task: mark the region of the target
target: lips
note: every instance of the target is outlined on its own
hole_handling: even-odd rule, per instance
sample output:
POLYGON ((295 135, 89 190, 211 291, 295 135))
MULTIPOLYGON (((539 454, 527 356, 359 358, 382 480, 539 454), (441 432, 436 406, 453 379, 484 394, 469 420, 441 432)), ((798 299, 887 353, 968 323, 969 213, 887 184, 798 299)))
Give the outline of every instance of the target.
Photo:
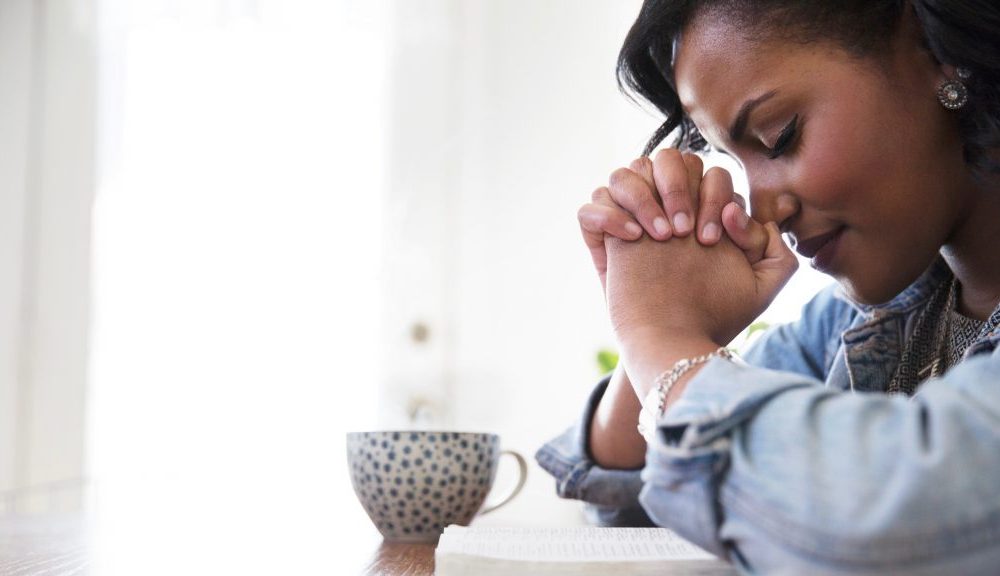
POLYGON ((825 246, 840 235, 843 230, 843 226, 832 231, 817 235, 804 240, 795 242, 795 249, 798 253, 807 258, 812 258, 825 246))

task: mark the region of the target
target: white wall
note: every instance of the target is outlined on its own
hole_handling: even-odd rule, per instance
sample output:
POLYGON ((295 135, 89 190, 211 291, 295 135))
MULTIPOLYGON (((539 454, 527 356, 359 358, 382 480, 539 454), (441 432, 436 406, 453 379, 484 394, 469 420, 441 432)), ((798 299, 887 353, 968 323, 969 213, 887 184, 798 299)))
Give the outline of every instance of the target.
POLYGON ((657 120, 640 111, 618 93, 613 74, 618 50, 640 2, 576 1, 567 0, 525 4, 497 1, 475 3, 467 18, 462 107, 468 128, 467 159, 463 166, 457 228, 458 269, 455 374, 451 397, 462 410, 454 415, 458 427, 502 430, 509 444, 529 452, 575 419, 598 374, 595 358, 598 348, 613 345, 603 306, 602 293, 576 222, 576 211, 615 168, 635 158, 657 120))
MULTIPOLYGON (((528 453, 575 418, 597 374, 594 356, 599 347, 612 345, 599 286, 577 231, 576 210, 613 169, 633 159, 658 121, 619 95, 613 77, 618 47, 640 4, 640 0, 399 0, 393 4, 387 37, 393 39, 387 140, 389 162, 380 170, 388 189, 382 214, 348 213, 350 219, 371 219, 375 237, 357 240, 385 247, 381 279, 383 356, 370 370, 383 376, 380 426, 411 425, 414 413, 421 424, 501 431, 507 445, 528 453), (427 339, 413 339, 415 325, 428 327, 427 339)), ((90 283, 90 216, 95 176, 95 56, 93 0, 7 0, 0 3, 0 491, 79 478, 83 473, 90 283)), ((349 150, 331 153, 347 157, 380 138, 355 138, 349 150)), ((337 225, 336 219, 314 214, 319 229, 337 225)), ((359 161, 353 169, 373 170, 359 161)))
POLYGON ((20 410, 21 397, 19 384, 20 350, 21 345, 22 255, 24 244, 23 220, 25 209, 27 178, 29 98, 31 79, 33 5, 32 0, 11 0, 0 4, 0 493, 14 488, 18 481, 20 410))
POLYGON ((528 452, 573 420, 598 373, 594 357, 599 347, 611 345, 600 287, 578 233, 575 211, 616 167, 635 157, 657 121, 621 97, 613 79, 617 51, 640 3, 601 0, 532 2, 439 0, 399 4, 393 36, 400 41, 390 76, 394 82, 390 172, 386 311, 388 398, 395 398, 385 423, 402 422, 407 402, 423 395, 435 399, 433 421, 443 425, 503 432, 506 444, 528 452), (420 320, 430 325, 430 339, 422 344, 407 340, 410 325, 420 320))
POLYGON ((38 120, 31 208, 28 221, 34 230, 25 249, 30 262, 26 290, 31 330, 27 333, 25 386, 28 390, 25 416, 29 419, 25 478, 27 486, 80 478, 84 469, 84 424, 89 331, 91 210, 94 192, 95 105, 96 71, 93 3, 88 0, 42 2, 38 28, 42 41, 39 92, 34 101, 39 107, 34 117, 38 120))
MULTIPOLYGON (((79 481, 83 475, 89 297, 90 212, 94 190, 95 70, 92 3, 88 0, 54 1, 11 0, 0 6, 0 83, 4 105, 0 111, 5 129, 0 129, 0 176, 3 180, 3 247, 0 255, 2 330, 0 345, 0 402, 3 450, 0 459, 0 487, 7 490, 79 481)), ((67 495, 49 494, 27 506, 51 509, 77 506, 80 494, 77 490, 67 495)))
MULTIPOLYGON (((574 421, 599 374, 594 356, 600 347, 614 347, 599 284, 576 223, 576 211, 616 168, 636 158, 660 118, 637 107, 618 92, 614 72, 619 47, 641 4, 640 0, 520 0, 423 0, 398 3, 392 36, 398 40, 389 77, 393 80, 389 175, 384 329, 387 335, 384 426, 406 424, 407 407, 429 397, 432 409, 425 423, 502 432, 506 443, 527 453, 574 421), (408 339, 410 325, 424 321, 430 326, 430 340, 421 344, 408 339)), ((829 280, 805 266, 763 318, 782 322, 796 317, 801 304, 829 280)), ((745 179, 736 173, 737 188, 745 192, 745 179)))
POLYGON ((467 151, 468 137, 460 107, 463 78, 461 74, 463 13, 463 0, 423 0, 394 2, 388 37, 393 40, 390 54, 387 150, 385 201, 382 215, 385 225, 382 283, 384 308, 382 317, 384 405, 379 426, 409 425, 411 416, 426 424, 447 422, 445 395, 450 387, 454 334, 457 265, 455 243, 460 241, 456 227, 461 163, 467 151), (426 339, 413 334, 419 329, 426 328, 426 339))

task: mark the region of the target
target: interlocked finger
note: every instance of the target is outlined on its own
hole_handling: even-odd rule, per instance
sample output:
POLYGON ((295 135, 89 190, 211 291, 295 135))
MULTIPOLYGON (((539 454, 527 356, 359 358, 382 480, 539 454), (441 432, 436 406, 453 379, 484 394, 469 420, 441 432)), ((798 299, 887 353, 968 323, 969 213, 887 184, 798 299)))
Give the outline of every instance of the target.
POLYGON ((653 174, 653 165, 651 160, 646 156, 642 156, 632 161, 629 166, 629 169, 636 173, 646 181, 650 188, 654 190, 656 189, 653 174))
POLYGON ((769 241, 769 236, 765 226, 750 217, 746 212, 737 202, 733 201, 724 206, 721 217, 725 231, 735 245, 741 248, 752 266, 764 258, 769 241))
MULTIPOLYGON (((611 174, 608 188, 612 201, 634 217, 645 231, 654 238, 662 240, 670 237, 670 228, 656 196, 656 188, 643 175, 629 168, 620 168, 611 174)), ((645 173, 645 168, 639 171, 645 173)))
POLYGON ((703 245, 713 245, 721 239, 723 229, 721 224, 723 207, 734 201, 734 197, 739 197, 734 193, 731 175, 725 170, 714 166, 705 173, 699 191, 699 208, 697 220, 698 239, 703 245))
POLYGON ((667 148, 659 150, 653 160, 654 180, 667 217, 672 225, 673 236, 685 236, 691 232, 694 223, 693 196, 689 181, 688 167, 680 152, 676 149, 667 148))
POLYGON ((621 207, 612 199, 610 191, 607 187, 600 187, 592 193, 592 202, 581 207, 577 215, 582 229, 595 235, 593 240, 595 244, 599 242, 603 245, 603 234, 611 235, 626 240, 635 240, 642 235, 642 228, 632 217, 628 212, 621 207))

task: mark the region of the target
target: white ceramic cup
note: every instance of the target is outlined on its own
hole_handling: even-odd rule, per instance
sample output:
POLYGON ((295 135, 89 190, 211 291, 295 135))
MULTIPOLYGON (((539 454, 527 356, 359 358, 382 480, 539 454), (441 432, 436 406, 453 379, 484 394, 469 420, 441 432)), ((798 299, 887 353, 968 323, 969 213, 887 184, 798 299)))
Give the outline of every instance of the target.
POLYGON ((385 539, 401 541, 435 541, 448 524, 466 525, 478 514, 486 514, 510 502, 523 487, 527 474, 526 460, 518 452, 500 449, 500 436, 490 433, 439 431, 372 431, 347 433, 347 455, 354 490, 367 513, 385 539), (494 504, 483 505, 495 478, 500 456, 506 454, 512 456, 519 466, 519 479, 513 490, 494 504))

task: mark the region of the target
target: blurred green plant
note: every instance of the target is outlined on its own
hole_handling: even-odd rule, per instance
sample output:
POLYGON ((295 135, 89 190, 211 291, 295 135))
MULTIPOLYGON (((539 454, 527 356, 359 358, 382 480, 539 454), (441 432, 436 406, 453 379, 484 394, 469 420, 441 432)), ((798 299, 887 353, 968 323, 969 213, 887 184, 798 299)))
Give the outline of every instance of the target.
POLYGON ((770 327, 770 323, 765 321, 758 321, 753 323, 746 329, 745 334, 743 338, 744 343, 748 342, 750 338, 754 333, 768 329, 770 327))
POLYGON ((617 366, 619 359, 619 353, 607 348, 603 348, 598 351, 596 357, 597 364, 601 374, 606 374, 613 371, 617 366))
MULTIPOLYGON (((753 323, 738 336, 734 341, 729 344, 728 348, 734 352, 738 352, 746 349, 751 341, 752 336, 758 332, 762 332, 768 329, 772 325, 768 322, 764 321, 758 321, 753 323)), ((602 348, 597 351, 596 358, 597 367, 602 375, 612 372, 616 367, 619 361, 619 353, 609 348, 602 348)))

